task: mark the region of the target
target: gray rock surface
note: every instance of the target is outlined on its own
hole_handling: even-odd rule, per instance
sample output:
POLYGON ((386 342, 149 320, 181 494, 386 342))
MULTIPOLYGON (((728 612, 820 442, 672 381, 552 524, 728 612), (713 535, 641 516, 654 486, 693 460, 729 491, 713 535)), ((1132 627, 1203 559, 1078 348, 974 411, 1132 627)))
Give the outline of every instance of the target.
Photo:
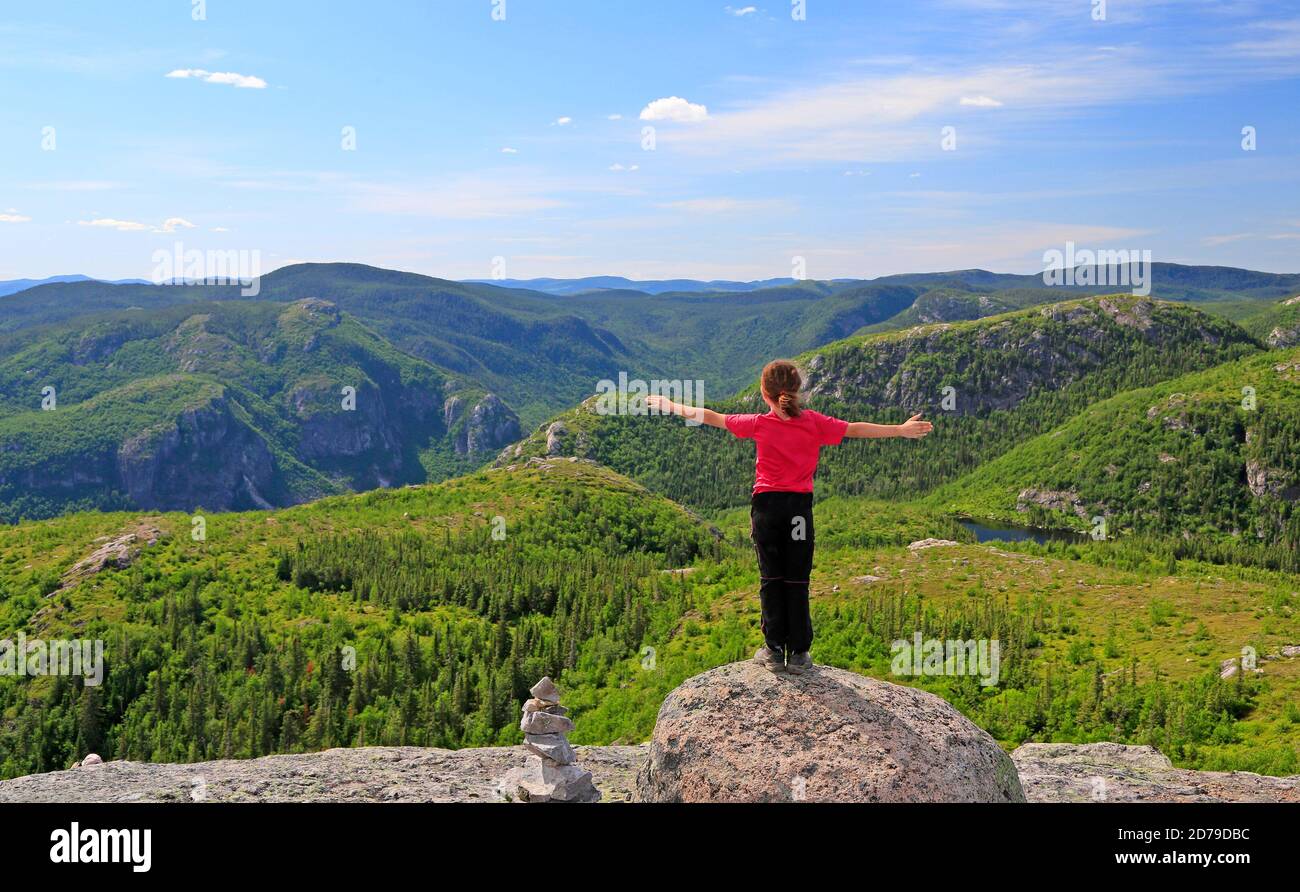
MULTIPOLYGON (((158 764, 116 761, 0 782, 0 803, 45 802, 71 803, 96 802, 503 802, 512 800, 501 787, 509 773, 525 769, 535 757, 523 746, 468 749, 456 751, 414 747, 378 747, 329 750, 315 753, 186 764, 158 764)), ((635 774, 645 756, 645 746, 575 747, 575 751, 608 802, 625 802, 633 797, 635 774)))
POLYGON ((655 801, 806 801, 1271 802, 1300 802, 1300 776, 1272 777, 1243 772, 1203 772, 1179 769, 1153 747, 1116 744, 1024 744, 1008 757, 986 736, 937 696, 823 666, 803 677, 775 676, 748 663, 736 663, 691 678, 666 698, 651 745, 572 747, 563 734, 532 736, 526 746, 451 750, 411 747, 372 747, 190 764, 96 763, 91 753, 69 770, 0 781, 0 802, 360 802, 655 801))
POLYGON ((563 439, 568 432, 566 426, 561 421, 556 421, 550 425, 547 431, 546 438, 546 456, 560 456, 563 452, 563 439))
MULTIPOLYGON (((495 747, 454 751, 409 747, 337 749, 316 753, 179 765, 116 761, 0 782, 0 803, 49 802, 349 802, 505 802, 515 798, 503 788, 510 773, 527 771, 530 753, 523 747, 495 747)), ((1259 801, 1300 802, 1300 777, 1278 778, 1239 772, 1201 772, 1172 768, 1167 758, 1149 747, 1099 743, 1091 744, 1026 744, 1011 753, 1028 802, 1164 802, 1259 801)), ((575 747, 575 753, 601 790, 603 803, 635 801, 636 775, 648 758, 648 745, 632 746, 575 747)))
POLYGON ((1025 744, 1015 750, 1012 755, 1029 802, 1217 802, 1300 802, 1300 776, 1273 777, 1244 772, 1203 772, 1174 768, 1168 758, 1150 746, 1133 746, 1104 742, 1088 744, 1025 744))
POLYGON ((647 761, 637 779, 639 798, 653 802, 750 802, 783 801, 894 802, 1024 802, 1025 797, 1012 762, 992 738, 938 696, 822 665, 801 676, 775 675, 748 661, 726 665, 688 679, 668 696, 659 711, 647 761))
POLYGON ((1072 511, 1082 519, 1088 516, 1088 508, 1082 502, 1078 493, 1072 490, 1057 490, 1026 488, 1018 494, 1016 508, 1018 512, 1028 512, 1034 507, 1044 508, 1051 511, 1064 512, 1072 511))
POLYGON ((88 578, 106 570, 119 570, 129 568, 143 549, 154 546, 164 535, 153 520, 141 519, 132 527, 122 531, 116 538, 107 538, 86 557, 78 561, 64 573, 59 586, 52 594, 57 595, 76 586, 88 578))
POLYGON ((955 546, 959 544, 957 541, 935 538, 928 538, 910 543, 907 547, 913 552, 929 548, 955 546))

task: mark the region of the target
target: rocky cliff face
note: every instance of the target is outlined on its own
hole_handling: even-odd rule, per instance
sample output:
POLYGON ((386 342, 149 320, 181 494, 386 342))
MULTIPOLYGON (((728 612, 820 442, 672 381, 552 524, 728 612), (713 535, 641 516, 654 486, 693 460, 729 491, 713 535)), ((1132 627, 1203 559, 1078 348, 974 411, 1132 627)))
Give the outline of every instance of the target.
POLYGON ((205 404, 184 410, 171 425, 139 433, 123 442, 115 455, 116 476, 131 505, 148 510, 203 507, 213 510, 234 510, 272 507, 263 493, 274 485, 275 463, 265 440, 234 415, 229 399, 222 397, 205 404))
POLYGON ((1284 313, 1280 322, 1269 331, 1265 338, 1266 344, 1273 349, 1280 349, 1300 345, 1300 295, 1282 302, 1282 306, 1291 309, 1284 313))
POLYGON ((267 440, 241 417, 237 405, 224 394, 185 408, 163 423, 148 425, 115 442, 93 444, 75 454, 63 454, 53 463, 27 461, 0 473, 0 490, 52 501, 86 498, 99 507, 151 510, 246 510, 286 503, 277 487, 278 468, 267 440))
POLYGON ((348 409, 339 412, 342 401, 337 399, 333 386, 310 383, 300 385, 289 395, 289 402, 300 421, 298 455, 307 462, 349 460, 375 453, 384 464, 391 464, 393 458, 383 458, 400 452, 400 427, 396 420, 391 418, 384 396, 377 388, 364 385, 355 390, 355 403, 348 409))
POLYGON ((1280 349, 1300 344, 1300 325, 1294 326, 1278 326, 1271 330, 1266 339, 1267 346, 1274 349, 1280 349))
POLYGON ((472 403, 472 395, 455 395, 448 398, 443 405, 444 423, 451 437, 456 453, 462 455, 474 455, 496 451, 518 439, 522 435, 517 415, 496 395, 489 393, 472 403))

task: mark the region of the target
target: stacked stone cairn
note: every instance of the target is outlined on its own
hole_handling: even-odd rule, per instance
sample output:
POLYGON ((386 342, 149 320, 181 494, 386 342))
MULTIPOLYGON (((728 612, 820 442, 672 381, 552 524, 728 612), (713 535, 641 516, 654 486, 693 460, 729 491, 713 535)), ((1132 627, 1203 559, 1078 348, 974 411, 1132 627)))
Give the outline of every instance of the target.
POLYGON ((543 677, 530 691, 532 698, 525 702, 520 726, 525 736, 525 747, 532 752, 528 765, 517 775, 516 799, 528 802, 597 802, 602 796, 593 784, 591 773, 577 765, 576 753, 566 737, 574 727, 565 707, 561 706, 559 691, 550 677, 543 677))

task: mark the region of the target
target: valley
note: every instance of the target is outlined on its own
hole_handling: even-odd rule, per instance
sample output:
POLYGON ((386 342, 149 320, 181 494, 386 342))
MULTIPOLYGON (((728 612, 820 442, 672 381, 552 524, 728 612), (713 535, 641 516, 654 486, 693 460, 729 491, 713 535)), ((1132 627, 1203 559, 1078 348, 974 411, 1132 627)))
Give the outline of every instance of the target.
MULTIPOLYGON (((736 509, 707 522, 618 475, 585 461, 536 460, 431 486, 335 497, 280 511, 211 515, 205 542, 193 541, 184 515, 154 515, 157 543, 140 543, 126 566, 113 565, 64 586, 69 568, 98 544, 142 520, 134 515, 90 513, 0 529, 3 626, 47 639, 103 637, 108 666, 104 685, 88 688, 64 677, 0 678, 4 777, 65 768, 87 750, 137 761, 186 762, 364 745, 458 747, 517 744, 517 690, 544 672, 565 679, 566 701, 581 719, 574 743, 619 744, 646 740, 663 697, 688 676, 748 656, 759 641, 746 513, 736 509)), ((817 662, 925 688, 944 696, 1009 749, 1026 741, 1109 741, 1154 745, 1181 767, 1295 774, 1300 660, 1281 655, 1300 640, 1296 576, 1273 571, 1155 558, 1117 542, 978 544, 958 523, 921 506, 838 497, 822 501, 813 596, 817 662), (1002 643, 1001 679, 993 689, 968 676, 892 676, 890 643, 918 631, 937 638, 998 638, 1002 643), (1254 648, 1261 672, 1220 673, 1245 647, 1254 648)))
POLYGON ((1300 357, 1287 341, 1297 277, 1156 264, 1153 298, 1041 288, 1041 279, 971 271, 859 281, 759 283, 748 290, 547 285, 550 291, 451 282, 350 264, 305 264, 268 275, 256 300, 222 287, 53 282, 0 298, 0 637, 104 641, 105 681, 0 673, 0 778, 63 769, 91 750, 109 759, 185 763, 361 746, 467 748, 518 744, 517 702, 541 675, 557 677, 578 723, 573 742, 594 747, 643 743, 665 696, 691 675, 748 657, 761 641, 747 506, 753 448, 721 432, 652 416, 598 414, 592 395, 603 378, 702 379, 708 405, 722 411, 759 411, 752 379, 766 358, 791 354, 810 373, 809 405, 826 413, 887 423, 924 411, 936 433, 922 442, 860 441, 825 450, 818 480, 813 658, 818 662, 940 694, 1001 744, 1110 742, 1154 746, 1180 768, 1300 774, 1300 571, 1296 481, 1300 480, 1300 357), (999 684, 946 674, 897 676, 891 644, 914 636, 1001 642, 999 684), (57 394, 57 408, 41 410, 43 387, 57 394), (1093 540, 1094 517, 1105 518, 1106 538, 1093 540))

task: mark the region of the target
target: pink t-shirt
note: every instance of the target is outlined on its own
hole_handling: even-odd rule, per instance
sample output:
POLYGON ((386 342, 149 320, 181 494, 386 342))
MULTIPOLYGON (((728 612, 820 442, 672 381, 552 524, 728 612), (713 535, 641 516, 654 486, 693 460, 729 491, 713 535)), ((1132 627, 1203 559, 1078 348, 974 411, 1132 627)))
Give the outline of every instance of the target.
POLYGON ((845 421, 805 409, 796 417, 783 420, 771 412, 763 414, 738 414, 725 416, 726 428, 738 438, 755 440, 757 448, 755 493, 771 491, 813 492, 813 476, 822 446, 840 444, 848 427, 845 421))

